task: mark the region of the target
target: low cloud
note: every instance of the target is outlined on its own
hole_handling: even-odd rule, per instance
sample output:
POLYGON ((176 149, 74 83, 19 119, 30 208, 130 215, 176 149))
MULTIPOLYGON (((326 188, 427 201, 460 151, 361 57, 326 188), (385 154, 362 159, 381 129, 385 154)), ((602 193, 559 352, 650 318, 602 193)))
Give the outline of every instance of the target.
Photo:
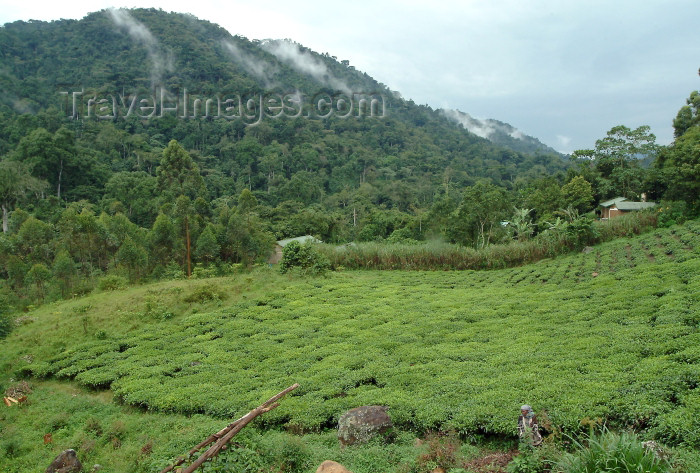
POLYGON ((161 53, 158 41, 144 24, 135 19, 125 9, 118 9, 110 8, 106 10, 114 24, 121 29, 126 31, 132 39, 146 48, 149 59, 151 63, 151 82, 153 86, 161 83, 164 72, 174 70, 173 61, 170 54, 165 55, 161 53))
POLYGON ((352 92, 349 86, 343 81, 333 76, 324 63, 307 52, 301 50, 298 45, 288 41, 276 41, 268 40, 261 43, 262 47, 282 61, 288 64, 301 72, 309 75, 318 81, 336 90, 339 90, 347 94, 351 94, 352 92))
POLYGON ((489 139, 492 134, 496 131, 495 127, 491 126, 488 122, 477 119, 467 113, 452 109, 442 109, 443 113, 450 119, 460 124, 470 132, 483 138, 489 139))
POLYGON ((262 80, 267 88, 269 88, 273 86, 272 76, 277 72, 277 68, 274 65, 258 60, 244 51, 232 42, 223 39, 222 43, 225 49, 237 64, 241 66, 246 72, 262 80))

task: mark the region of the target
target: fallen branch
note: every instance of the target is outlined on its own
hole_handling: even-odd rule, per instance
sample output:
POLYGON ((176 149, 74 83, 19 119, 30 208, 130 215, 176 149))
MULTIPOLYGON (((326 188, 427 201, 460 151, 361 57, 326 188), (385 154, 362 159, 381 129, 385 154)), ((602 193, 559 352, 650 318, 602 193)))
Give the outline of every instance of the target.
POLYGON ((232 438, 250 422, 258 416, 279 406, 278 400, 299 386, 296 383, 266 401, 261 405, 254 409, 244 416, 233 422, 217 433, 213 434, 190 450, 187 457, 179 457, 174 464, 163 469, 160 473, 166 473, 173 470, 184 462, 202 448, 212 443, 215 443, 207 450, 194 462, 190 466, 185 468, 181 473, 192 473, 205 462, 219 454, 219 453, 232 438))

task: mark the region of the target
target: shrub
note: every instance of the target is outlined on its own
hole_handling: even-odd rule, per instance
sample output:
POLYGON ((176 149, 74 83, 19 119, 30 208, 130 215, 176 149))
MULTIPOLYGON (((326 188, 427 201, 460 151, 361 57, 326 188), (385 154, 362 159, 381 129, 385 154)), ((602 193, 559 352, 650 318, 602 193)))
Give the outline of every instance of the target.
POLYGON ((428 451, 419 456, 417 463, 420 471, 433 471, 439 468, 444 470, 448 470, 458 465, 460 460, 460 440, 455 432, 446 433, 429 434, 426 439, 428 451))
POLYGON ((634 434, 626 433, 618 434, 604 429, 600 434, 592 433, 583 444, 575 440, 576 452, 565 454, 558 463, 558 469, 564 473, 595 473, 603 471, 613 473, 631 473, 635 472, 654 473, 664 473, 670 471, 670 467, 667 462, 656 457, 654 453, 643 446, 641 441, 634 434))
POLYGON ((658 216, 658 223, 659 227, 666 228, 676 224, 681 224, 685 222, 688 214, 689 214, 686 203, 682 201, 672 201, 670 202, 664 202, 659 206, 656 209, 658 216))
POLYGON ((127 279, 121 276, 114 275, 110 275, 104 277, 100 279, 98 285, 98 289, 102 291, 109 291, 126 288, 128 282, 127 279))
POLYGON ((6 314, 0 313, 0 340, 6 338, 12 330, 14 326, 14 321, 6 314))
POLYGON ((553 462, 552 459, 559 453, 551 443, 545 443, 538 447, 526 446, 519 454, 513 458, 506 468, 508 473, 533 473, 550 472, 553 462))
POLYGON ((204 303, 216 300, 222 300, 226 297, 222 290, 217 286, 213 285, 211 286, 201 286, 196 288, 190 293, 183 298, 183 302, 194 303, 204 303))
POLYGON ((293 240, 284 247, 282 259, 280 265, 280 269, 281 273, 285 273, 293 268, 299 268, 302 273, 307 273, 317 275, 322 274, 330 268, 330 264, 327 258, 309 243, 303 245, 293 240))

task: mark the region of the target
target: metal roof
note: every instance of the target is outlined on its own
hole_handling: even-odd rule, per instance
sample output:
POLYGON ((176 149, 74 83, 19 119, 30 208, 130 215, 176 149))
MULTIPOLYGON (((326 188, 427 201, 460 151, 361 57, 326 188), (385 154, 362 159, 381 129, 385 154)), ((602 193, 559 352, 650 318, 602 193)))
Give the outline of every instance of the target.
POLYGON ((617 209, 624 211, 642 210, 643 209, 651 208, 657 205, 655 202, 631 202, 625 201, 623 202, 618 202, 616 205, 617 209))
POLYGON ((628 200, 624 197, 616 197, 616 198, 600 203, 599 205, 603 207, 609 207, 620 202, 628 200))
POLYGON ((277 241, 277 244, 284 247, 292 241, 296 241, 302 244, 309 242, 314 243, 322 243, 322 241, 310 235, 303 236, 292 238, 277 241))

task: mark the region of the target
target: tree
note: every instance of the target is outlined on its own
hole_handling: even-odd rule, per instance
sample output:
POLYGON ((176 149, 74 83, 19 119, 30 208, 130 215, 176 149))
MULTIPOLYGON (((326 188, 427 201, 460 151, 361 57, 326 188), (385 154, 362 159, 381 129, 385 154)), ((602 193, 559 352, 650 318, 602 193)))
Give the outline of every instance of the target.
POLYGON ((694 90, 686 101, 687 105, 683 106, 679 111, 676 118, 673 120, 674 134, 675 138, 679 138, 684 134, 692 127, 700 124, 700 93, 694 90))
POLYGON ((197 240, 195 253, 198 260, 208 264, 214 262, 219 258, 220 246, 218 242, 212 225, 210 223, 202 232, 197 240))
POLYGON ((532 211, 532 209, 522 209, 516 208, 510 223, 515 233, 516 238, 520 241, 525 241, 533 234, 533 225, 529 215, 532 211))
POLYGON ((148 235, 151 259, 154 264, 159 264, 163 266, 167 266, 171 262, 176 249, 177 237, 174 224, 172 220, 168 215, 161 213, 156 219, 148 235))
POLYGON ((24 163, 15 161, 5 160, 0 162, 0 205, 2 208, 2 225, 3 233, 8 233, 8 223, 9 213, 14 207, 18 203, 24 199, 30 194, 38 194, 44 190, 46 183, 32 176, 31 175, 28 168, 24 163))
POLYGON ((21 139, 14 153, 14 159, 26 164, 32 169, 32 174, 42 180, 46 180, 56 188, 56 195, 60 200, 62 191, 62 183, 64 179, 64 173, 76 154, 75 139, 73 132, 62 126, 53 135, 44 128, 35 129, 28 135, 21 139))
POLYGON ((562 194, 564 207, 572 207, 581 213, 585 213, 591 209, 591 205, 593 201, 593 190, 591 184, 581 176, 576 176, 568 183, 561 187, 561 192, 562 194))
POLYGON ((579 150, 574 152, 574 156, 580 159, 592 158, 595 169, 600 177, 597 183, 597 192, 602 199, 617 196, 622 196, 632 199, 637 199, 643 190, 641 186, 644 181, 644 170, 638 165, 641 158, 656 156, 659 149, 655 142, 655 135, 650 132, 649 126, 644 125, 633 130, 623 125, 618 125, 609 130, 606 137, 596 141, 595 150, 579 150))
POLYGON ((501 228, 500 222, 506 218, 510 203, 506 190, 496 186, 487 181, 479 181, 478 183, 465 189, 462 202, 451 223, 449 232, 454 240, 464 244, 469 244, 479 248, 487 247, 497 233, 496 229, 501 228))
POLYGON ((686 202, 694 214, 700 212, 700 126, 694 126, 688 130, 671 145, 661 152, 657 161, 654 166, 661 171, 661 178, 665 185, 666 189, 664 197, 673 200, 681 200, 686 202))
POLYGON ((156 171, 157 179, 157 187, 165 196, 167 201, 173 201, 180 196, 185 195, 192 199, 204 193, 205 189, 204 182, 200 174, 199 167, 195 164, 190 155, 176 140, 172 140, 164 150, 160 164, 156 171))
POLYGON ((142 225, 150 226, 157 215, 157 211, 156 198, 157 194, 156 190, 157 182, 156 178, 142 171, 135 172, 120 172, 113 174, 105 185, 105 192, 104 197, 107 199, 115 199, 123 204, 125 214, 135 223, 142 225))
POLYGON ((186 272, 188 279, 191 275, 191 226, 190 224, 193 213, 193 208, 191 200, 186 195, 181 195, 176 201, 174 211, 175 211, 176 219, 180 225, 185 246, 185 260, 186 272))
POLYGON ((117 261, 121 264, 126 267, 129 275, 129 279, 133 281, 138 278, 141 271, 147 264, 147 254, 144 248, 134 242, 128 235, 120 247, 117 254, 117 261))
POLYGON ((28 284, 35 284, 37 289, 38 294, 40 299, 43 299, 45 291, 45 284, 51 277, 51 272, 44 263, 38 263, 33 265, 27 273, 24 281, 28 284))
POLYGON ((248 215, 255 210, 258 204, 257 200, 253 194, 249 189, 243 189, 239 197, 238 202, 238 212, 242 215, 248 215))
POLYGON ((66 250, 63 250, 58 253, 54 259, 52 267, 54 278, 58 279, 61 289, 62 295, 65 297, 70 291, 73 285, 73 281, 76 275, 76 270, 75 263, 66 250))
POLYGON ((20 249, 23 254, 29 257, 29 261, 42 262, 50 262, 52 249, 51 245, 54 235, 54 229, 52 225, 39 220, 34 217, 29 217, 23 222, 18 231, 17 235, 20 249))

